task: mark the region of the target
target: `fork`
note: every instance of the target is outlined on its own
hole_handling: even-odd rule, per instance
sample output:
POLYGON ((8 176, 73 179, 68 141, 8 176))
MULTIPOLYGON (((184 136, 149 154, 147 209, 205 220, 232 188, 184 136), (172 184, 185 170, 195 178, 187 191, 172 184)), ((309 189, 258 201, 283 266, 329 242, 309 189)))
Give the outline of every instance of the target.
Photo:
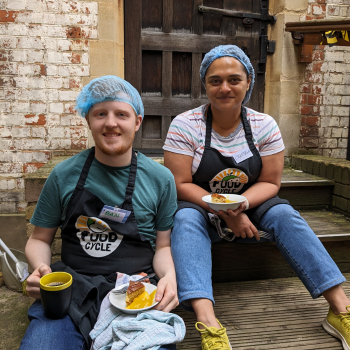
MULTIPOLYGON (((113 289, 111 292, 115 294, 122 294, 126 293, 127 290, 129 286, 128 285, 121 288, 113 289)), ((141 278, 134 282, 141 282, 149 278, 151 278, 155 276, 156 275, 155 273, 151 273, 151 274, 145 276, 141 278)))

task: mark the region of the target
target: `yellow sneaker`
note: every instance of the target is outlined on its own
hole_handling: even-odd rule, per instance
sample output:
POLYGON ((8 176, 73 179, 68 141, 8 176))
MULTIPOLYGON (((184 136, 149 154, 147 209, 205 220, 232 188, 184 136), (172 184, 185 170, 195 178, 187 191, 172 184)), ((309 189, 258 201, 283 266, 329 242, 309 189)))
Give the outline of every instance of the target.
POLYGON ((201 336, 201 340, 202 350, 232 350, 228 337, 226 333, 226 328, 224 328, 218 320, 217 320, 221 328, 219 330, 215 327, 208 327, 204 324, 198 321, 195 325, 196 329, 200 332, 201 336), (205 328, 203 329, 198 328, 198 325, 201 325, 205 328))
POLYGON ((350 350, 350 304, 346 308, 347 312, 343 312, 336 316, 330 308, 327 317, 322 324, 323 327, 328 333, 342 341, 343 348, 346 350, 350 350))

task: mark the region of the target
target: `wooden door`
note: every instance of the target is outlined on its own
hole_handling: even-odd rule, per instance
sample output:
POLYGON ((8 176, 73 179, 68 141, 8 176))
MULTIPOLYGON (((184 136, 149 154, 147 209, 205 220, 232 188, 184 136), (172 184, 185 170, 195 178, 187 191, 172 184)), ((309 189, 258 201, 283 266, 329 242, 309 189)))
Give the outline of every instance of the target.
POLYGON ((145 117, 141 129, 137 132, 134 143, 134 147, 149 155, 162 155, 162 148, 172 118, 185 111, 199 106, 207 102, 204 88, 201 83, 199 75, 199 70, 203 55, 215 46, 227 44, 234 44, 243 49, 250 58, 256 73, 256 80, 252 96, 248 106, 259 111, 263 111, 265 65, 264 56, 266 52, 266 42, 262 42, 262 37, 266 38, 267 30, 267 14, 268 2, 263 0, 124 0, 125 32, 125 79, 131 83, 141 94, 145 108, 145 117), (237 11, 243 13, 243 17, 236 17, 237 11), (264 17, 258 18, 260 13, 264 13, 264 17), (250 15, 254 18, 247 20, 250 15), (228 15, 234 12, 234 16, 228 15))

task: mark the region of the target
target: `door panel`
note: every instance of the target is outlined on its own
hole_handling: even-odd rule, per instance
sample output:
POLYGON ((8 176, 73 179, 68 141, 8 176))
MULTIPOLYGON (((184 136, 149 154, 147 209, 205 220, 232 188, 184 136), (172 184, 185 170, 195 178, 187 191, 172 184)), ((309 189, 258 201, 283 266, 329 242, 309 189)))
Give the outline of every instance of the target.
POLYGON ((148 154, 162 154, 162 148, 171 120, 177 115, 187 110, 195 108, 207 102, 205 91, 199 77, 199 68, 204 55, 214 47, 219 45, 234 44, 243 49, 250 58, 256 73, 256 81, 252 97, 248 106, 259 111, 263 111, 265 63, 261 61, 261 35, 266 35, 267 29, 267 21, 255 18, 251 26, 244 25, 242 17, 233 17, 226 14, 204 13, 199 10, 199 6, 206 6, 210 8, 259 14, 269 3, 265 0, 124 0, 125 16, 125 78, 141 93, 145 108, 145 118, 135 138, 134 147, 148 154))

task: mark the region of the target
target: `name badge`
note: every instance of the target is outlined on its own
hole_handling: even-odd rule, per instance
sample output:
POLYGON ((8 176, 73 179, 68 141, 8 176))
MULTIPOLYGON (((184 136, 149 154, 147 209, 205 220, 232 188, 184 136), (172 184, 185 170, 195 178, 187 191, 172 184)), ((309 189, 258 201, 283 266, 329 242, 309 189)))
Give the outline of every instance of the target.
POLYGON ((113 221, 121 223, 125 223, 127 220, 131 212, 129 211, 118 208, 105 205, 102 209, 99 215, 100 218, 106 218, 113 221))
POLYGON ((247 147, 233 155, 233 157, 237 164, 253 156, 252 152, 250 151, 249 147, 247 147))

